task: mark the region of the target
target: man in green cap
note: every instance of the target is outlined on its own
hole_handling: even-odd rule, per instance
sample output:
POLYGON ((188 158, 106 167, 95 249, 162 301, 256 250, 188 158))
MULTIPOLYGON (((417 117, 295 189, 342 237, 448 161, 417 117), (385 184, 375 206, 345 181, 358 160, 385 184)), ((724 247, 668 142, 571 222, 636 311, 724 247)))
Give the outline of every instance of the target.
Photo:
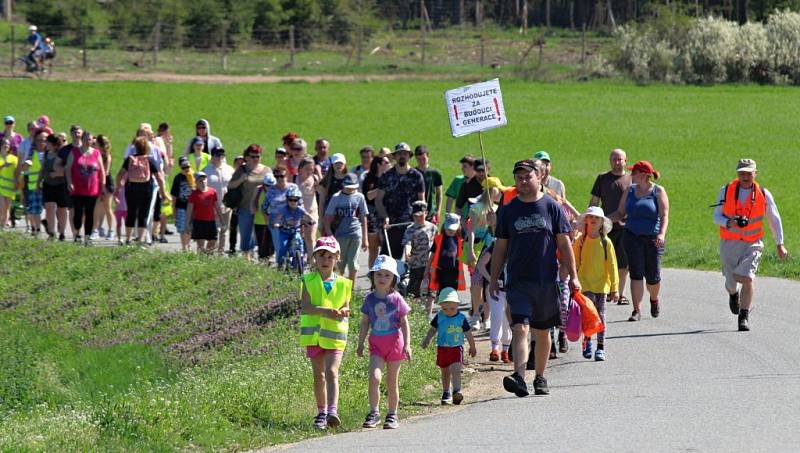
POLYGON ((549 191, 556 194, 566 200, 566 194, 565 187, 562 181, 556 178, 551 176, 551 172, 552 168, 550 155, 547 151, 541 150, 534 154, 533 159, 542 161, 543 164, 542 169, 542 181, 546 189, 549 189, 549 191))

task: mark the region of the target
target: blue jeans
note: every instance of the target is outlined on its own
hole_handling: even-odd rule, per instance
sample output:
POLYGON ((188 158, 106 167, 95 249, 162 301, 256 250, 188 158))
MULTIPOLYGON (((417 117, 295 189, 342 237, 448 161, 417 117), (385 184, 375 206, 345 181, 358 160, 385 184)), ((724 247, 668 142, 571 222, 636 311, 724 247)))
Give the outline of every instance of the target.
POLYGON ((238 209, 238 225, 240 241, 240 250, 244 252, 252 251, 255 245, 254 230, 254 214, 248 209, 238 209))
POLYGON ((276 263, 280 264, 282 258, 281 235, 280 228, 276 228, 269 226, 270 230, 271 238, 276 259, 276 263))

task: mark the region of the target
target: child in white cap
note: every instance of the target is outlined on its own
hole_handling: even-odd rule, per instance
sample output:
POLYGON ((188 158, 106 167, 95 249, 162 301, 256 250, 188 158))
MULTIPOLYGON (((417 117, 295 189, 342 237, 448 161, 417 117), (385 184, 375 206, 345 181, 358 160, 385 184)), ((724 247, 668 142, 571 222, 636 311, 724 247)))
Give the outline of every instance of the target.
MULTIPOLYGON (((615 251, 612 240, 606 236, 611 231, 612 225, 611 220, 605 217, 602 208, 595 206, 590 206, 577 220, 577 229, 579 233, 573 245, 574 253, 579 280, 582 284, 582 293, 594 303, 602 320, 605 324, 605 311, 606 295, 610 295, 613 301, 618 300, 618 287, 619 281, 615 251)), ((594 354, 595 361, 605 361, 604 340, 605 331, 597 333, 597 348, 594 354)), ((592 345, 591 338, 584 338, 583 347, 583 356, 589 360, 592 356, 592 345)))
POLYGON ((437 365, 441 371, 443 390, 441 401, 442 405, 454 404, 458 405, 464 400, 461 391, 461 374, 463 358, 463 345, 465 336, 470 346, 469 355, 474 358, 477 352, 469 321, 465 315, 458 310, 459 300, 458 293, 454 288, 446 287, 439 292, 438 303, 441 309, 431 321, 431 326, 421 346, 426 349, 435 334, 437 338, 437 365))
POLYGON ((370 276, 374 289, 365 298, 361 308, 362 315, 357 352, 358 357, 363 357, 365 339, 369 332, 369 398, 370 410, 363 424, 364 428, 375 428, 380 422, 379 408, 382 373, 385 364, 388 399, 388 411, 383 425, 384 429, 396 429, 399 425, 397 411, 399 403, 399 373, 402 360, 411 359, 411 335, 407 315, 410 311, 410 307, 401 295, 395 289, 400 277, 395 259, 385 255, 379 255, 370 270, 370 276))

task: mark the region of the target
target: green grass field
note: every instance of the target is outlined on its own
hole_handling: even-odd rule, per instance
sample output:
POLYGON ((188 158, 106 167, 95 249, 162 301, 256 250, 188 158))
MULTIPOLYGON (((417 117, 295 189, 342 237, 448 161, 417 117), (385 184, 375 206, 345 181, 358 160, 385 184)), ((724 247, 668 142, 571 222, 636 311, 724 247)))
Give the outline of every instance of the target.
MULTIPOLYGON (((796 170, 800 165, 796 150, 796 118, 800 108, 800 92, 792 88, 746 86, 700 87, 654 85, 645 87, 611 82, 540 84, 502 80, 509 125, 483 134, 487 152, 495 173, 508 183, 510 163, 545 148, 553 156, 554 174, 565 181, 569 197, 577 207, 586 205, 595 174, 607 169, 608 152, 618 146, 628 151, 629 161, 648 159, 664 174, 661 181, 671 198, 671 217, 665 261, 668 266, 717 269, 717 230, 710 217, 718 188, 734 177, 737 158, 748 156, 758 160, 761 182, 773 192, 781 208, 789 250, 796 253, 800 244, 794 227, 800 220, 796 170)), ((354 163, 361 145, 391 146, 400 141, 430 145, 434 165, 443 171, 448 181, 458 170, 457 159, 465 153, 479 154, 478 137, 451 138, 442 93, 465 82, 443 82, 319 83, 250 84, 216 85, 137 83, 66 83, 5 80, 0 88, 9 95, 3 113, 13 113, 22 122, 46 111, 60 130, 66 130, 70 122, 79 122, 90 132, 109 134, 119 154, 142 121, 171 123, 179 146, 189 140, 196 118, 207 117, 231 155, 254 141, 269 150, 279 145, 281 135, 292 129, 310 140, 320 136, 331 140, 333 151, 345 153, 354 163)), ((800 278, 798 261, 778 262, 771 244, 762 266, 762 274, 800 278)))
MULTIPOLYGON (((315 412, 310 364, 299 347, 296 320, 298 280, 239 260, 121 248, 87 248, 31 240, 8 232, 0 235, 0 261, 13 264, 0 269, 0 378, 0 451, 123 451, 244 450, 318 435, 310 425, 315 412)), ((416 349, 414 360, 403 366, 401 377, 402 417, 417 412, 435 398, 438 378, 433 349, 421 350, 418 345, 427 330, 427 319, 419 310, 410 316, 416 349)), ((367 411, 368 359, 355 356, 360 300, 352 302, 350 345, 342 366, 340 405, 344 431, 358 427, 367 411)))

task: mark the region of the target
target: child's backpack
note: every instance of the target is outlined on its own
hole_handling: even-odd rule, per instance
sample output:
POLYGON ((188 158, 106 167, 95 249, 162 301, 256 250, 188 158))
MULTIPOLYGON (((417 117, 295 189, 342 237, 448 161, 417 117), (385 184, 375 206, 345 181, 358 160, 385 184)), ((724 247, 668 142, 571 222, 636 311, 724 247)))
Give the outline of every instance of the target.
POLYGON ((127 171, 129 180, 133 182, 142 182, 149 181, 151 176, 149 160, 147 156, 130 156, 127 171))

